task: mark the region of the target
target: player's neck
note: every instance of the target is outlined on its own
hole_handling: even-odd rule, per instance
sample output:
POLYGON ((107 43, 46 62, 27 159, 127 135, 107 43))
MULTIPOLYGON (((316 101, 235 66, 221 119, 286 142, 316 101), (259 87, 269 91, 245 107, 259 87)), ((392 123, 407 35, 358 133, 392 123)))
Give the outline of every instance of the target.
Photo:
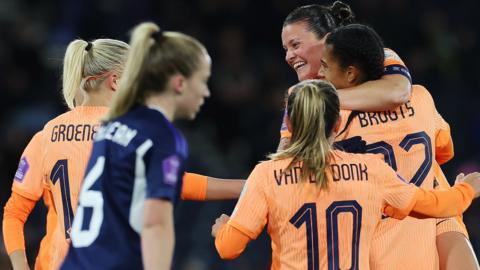
POLYGON ((163 96, 151 96, 146 99, 145 104, 148 107, 158 110, 171 122, 174 120, 174 108, 173 104, 174 104, 173 100, 169 100, 167 97, 163 96))
POLYGON ((84 99, 82 105, 83 106, 109 106, 111 99, 112 99, 113 91, 104 89, 100 89, 96 90, 93 90, 85 93, 84 95, 84 99))

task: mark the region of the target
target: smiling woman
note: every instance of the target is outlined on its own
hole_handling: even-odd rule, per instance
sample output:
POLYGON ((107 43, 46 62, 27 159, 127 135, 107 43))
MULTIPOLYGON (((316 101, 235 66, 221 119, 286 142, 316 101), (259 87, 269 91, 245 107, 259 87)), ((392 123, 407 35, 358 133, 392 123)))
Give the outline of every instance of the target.
MULTIPOLYGON (((338 27, 350 24, 355 21, 355 17, 350 7, 341 1, 336 1, 331 6, 313 5, 301 6, 289 13, 284 22, 281 35, 283 48, 286 52, 285 59, 290 67, 294 68, 299 81, 307 79, 321 79, 318 73, 320 66, 320 60, 325 40, 327 34, 338 27)), ((394 51, 385 48, 385 71, 382 77, 377 80, 346 89, 338 89, 341 108, 364 111, 372 111, 389 109, 404 103, 408 100, 411 89, 411 77, 403 62, 394 51)))

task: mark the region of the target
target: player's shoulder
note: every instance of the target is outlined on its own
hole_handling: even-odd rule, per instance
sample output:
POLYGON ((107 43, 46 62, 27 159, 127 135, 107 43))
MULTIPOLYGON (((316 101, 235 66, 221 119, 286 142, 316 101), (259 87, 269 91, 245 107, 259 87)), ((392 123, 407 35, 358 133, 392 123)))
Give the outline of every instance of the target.
POLYGON ((398 54, 393 50, 389 48, 384 48, 384 51, 385 59, 394 59, 398 61, 402 61, 398 54))
POLYGON ((427 88, 425 86, 417 84, 413 84, 415 85, 412 85, 412 96, 414 97, 418 97, 423 99, 426 101, 433 102, 433 98, 431 94, 427 88))
POLYGON ((65 112, 59 115, 58 115, 47 122, 44 126, 44 131, 47 130, 52 127, 59 124, 63 124, 67 122, 65 120, 68 118, 71 111, 67 111, 69 112, 65 112))
POLYGON ((363 163, 367 164, 378 165, 378 163, 382 162, 384 163, 382 159, 377 154, 367 153, 351 153, 339 150, 333 150, 332 153, 332 163, 363 163))
POLYGON ((74 124, 78 122, 81 123, 94 125, 99 123, 101 119, 107 112, 108 108, 103 106, 80 106, 73 109, 63 113, 59 115, 47 122, 44 128, 45 129, 51 128, 57 125, 65 125, 74 124))
POLYGON ((164 151, 173 151, 187 155, 188 149, 187 143, 181 132, 165 117, 161 111, 143 106, 137 106, 128 113, 118 119, 118 121, 134 129, 138 132, 139 138, 146 139, 150 139, 153 143, 155 147, 164 151))

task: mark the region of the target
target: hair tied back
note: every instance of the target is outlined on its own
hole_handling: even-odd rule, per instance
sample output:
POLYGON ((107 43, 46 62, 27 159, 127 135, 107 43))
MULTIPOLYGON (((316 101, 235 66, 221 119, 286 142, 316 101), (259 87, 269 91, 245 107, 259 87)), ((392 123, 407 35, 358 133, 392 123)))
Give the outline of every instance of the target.
POLYGON ((85 47, 85 51, 89 52, 88 51, 93 47, 93 44, 90 42, 87 42, 87 46, 85 47))
POLYGON ((161 42, 165 39, 164 32, 162 30, 158 30, 160 31, 153 32, 151 36, 155 41, 156 42, 161 42))
POLYGON ((351 24, 355 22, 355 16, 352 11, 349 5, 346 4, 340 1, 335 1, 331 6, 332 16, 338 21, 338 25, 342 26, 345 25, 351 24))

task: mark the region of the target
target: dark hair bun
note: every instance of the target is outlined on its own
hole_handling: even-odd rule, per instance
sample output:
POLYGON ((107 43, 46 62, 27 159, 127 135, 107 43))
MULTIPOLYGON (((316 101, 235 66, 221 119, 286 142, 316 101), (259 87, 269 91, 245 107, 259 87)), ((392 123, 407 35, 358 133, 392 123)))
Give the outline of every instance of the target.
POLYGON ((355 23, 355 16, 349 5, 346 4, 340 1, 336 1, 330 6, 332 18, 333 17, 335 19, 338 26, 342 26, 350 24, 355 23))

